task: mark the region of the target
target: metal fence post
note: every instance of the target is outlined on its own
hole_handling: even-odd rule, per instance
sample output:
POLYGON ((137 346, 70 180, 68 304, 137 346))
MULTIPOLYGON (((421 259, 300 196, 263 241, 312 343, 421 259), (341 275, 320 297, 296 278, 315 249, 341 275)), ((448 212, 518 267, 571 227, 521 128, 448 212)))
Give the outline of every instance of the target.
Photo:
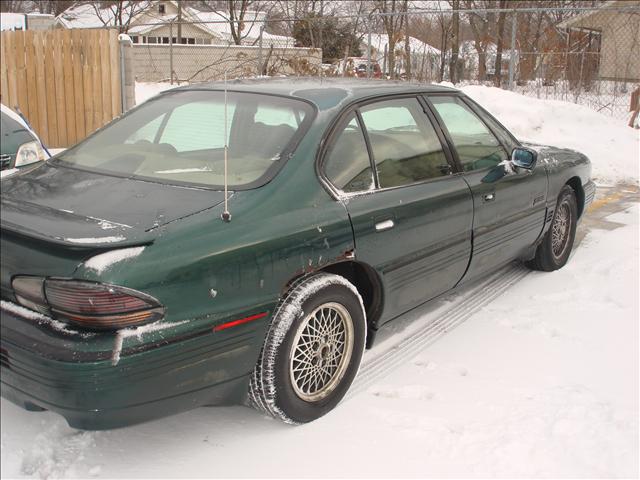
POLYGON ((133 45, 129 36, 125 34, 120 34, 118 38, 119 42, 120 58, 120 77, 121 103, 122 113, 125 113, 129 109, 135 105, 135 80, 133 56, 133 45))
POLYGON ((514 84, 515 62, 516 33, 517 27, 517 13, 514 9, 512 20, 511 41, 511 49, 509 63, 509 83, 508 90, 514 90, 514 84))
POLYGON ((173 63, 173 20, 171 20, 169 26, 170 30, 169 43, 169 54, 170 76, 170 84, 173 85, 173 70, 174 72, 173 63))
POLYGON ((264 25, 261 25, 260 27, 258 43, 257 67, 257 75, 262 75, 263 70, 262 63, 262 57, 263 37, 264 25))

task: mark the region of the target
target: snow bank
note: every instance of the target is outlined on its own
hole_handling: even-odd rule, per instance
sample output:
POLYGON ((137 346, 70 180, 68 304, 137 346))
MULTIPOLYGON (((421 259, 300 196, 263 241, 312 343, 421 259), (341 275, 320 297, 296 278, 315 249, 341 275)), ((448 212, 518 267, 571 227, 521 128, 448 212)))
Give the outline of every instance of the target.
POLYGON ((177 87, 179 85, 172 85, 169 83, 138 82, 136 81, 135 88, 135 98, 136 104, 140 104, 159 93, 165 90, 177 87))
POLYGON ((589 157, 593 166, 592 176, 601 184, 624 182, 638 183, 640 164, 640 133, 626 125, 624 121, 606 116, 586 107, 567 102, 552 100, 543 100, 492 87, 480 86, 464 86, 461 90, 480 104, 495 116, 520 140, 578 150, 589 157))

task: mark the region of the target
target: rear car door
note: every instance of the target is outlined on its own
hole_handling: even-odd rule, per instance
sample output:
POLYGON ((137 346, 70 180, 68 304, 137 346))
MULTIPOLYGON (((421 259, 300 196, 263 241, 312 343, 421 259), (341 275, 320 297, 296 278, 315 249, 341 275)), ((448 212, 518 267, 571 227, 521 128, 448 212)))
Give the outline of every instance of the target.
POLYGON ((537 240, 542 231, 546 212, 547 176, 543 165, 538 165, 532 170, 511 167, 508 162, 512 149, 519 144, 497 121, 468 99, 454 95, 434 95, 428 97, 434 112, 439 118, 463 175, 472 192, 474 205, 473 236, 473 254, 465 279, 473 279, 516 258, 537 240))
POLYGON ((428 115, 423 101, 415 96, 369 102, 347 112, 330 137, 323 164, 323 173, 345 203, 351 219, 354 232, 356 259, 374 268, 382 280, 384 292, 384 308, 380 324, 393 318, 455 286, 466 270, 471 255, 472 200, 469 188, 461 176, 454 174, 452 161, 441 132, 428 115))

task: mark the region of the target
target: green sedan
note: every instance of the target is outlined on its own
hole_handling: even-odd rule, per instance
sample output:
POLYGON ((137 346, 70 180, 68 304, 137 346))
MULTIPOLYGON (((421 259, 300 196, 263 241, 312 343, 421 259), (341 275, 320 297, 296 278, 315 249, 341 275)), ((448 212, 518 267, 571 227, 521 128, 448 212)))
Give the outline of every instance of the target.
POLYGON ((24 169, 1 182, 1 395, 26 409, 58 411, 74 428, 107 429, 145 421, 204 405, 248 403, 271 416, 293 424, 308 423, 332 410, 342 399, 356 375, 364 351, 384 324, 465 282, 479 278, 518 258, 536 270, 550 271, 562 267, 570 256, 577 223, 595 193, 589 160, 577 151, 522 144, 493 117, 456 89, 403 83, 355 81, 340 83, 285 79, 202 84, 175 89, 154 97, 53 159, 24 169))

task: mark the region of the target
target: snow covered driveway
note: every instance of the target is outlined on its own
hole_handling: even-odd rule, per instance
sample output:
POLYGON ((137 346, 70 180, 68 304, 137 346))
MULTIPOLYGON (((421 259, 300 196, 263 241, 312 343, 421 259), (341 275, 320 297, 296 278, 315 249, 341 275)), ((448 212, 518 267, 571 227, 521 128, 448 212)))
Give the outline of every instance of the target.
POLYGON ((244 407, 205 408, 139 426, 107 432, 83 432, 70 429, 57 414, 25 412, 2 399, 2 477, 146 477, 401 477, 460 476, 629 477, 638 475, 638 371, 639 211, 635 187, 625 193, 623 188, 598 201, 580 229, 585 234, 566 267, 552 274, 529 272, 514 263, 486 281, 454 293, 430 306, 414 311, 382 333, 376 347, 365 355, 365 363, 350 395, 334 412, 311 424, 295 428, 278 423, 244 407))

